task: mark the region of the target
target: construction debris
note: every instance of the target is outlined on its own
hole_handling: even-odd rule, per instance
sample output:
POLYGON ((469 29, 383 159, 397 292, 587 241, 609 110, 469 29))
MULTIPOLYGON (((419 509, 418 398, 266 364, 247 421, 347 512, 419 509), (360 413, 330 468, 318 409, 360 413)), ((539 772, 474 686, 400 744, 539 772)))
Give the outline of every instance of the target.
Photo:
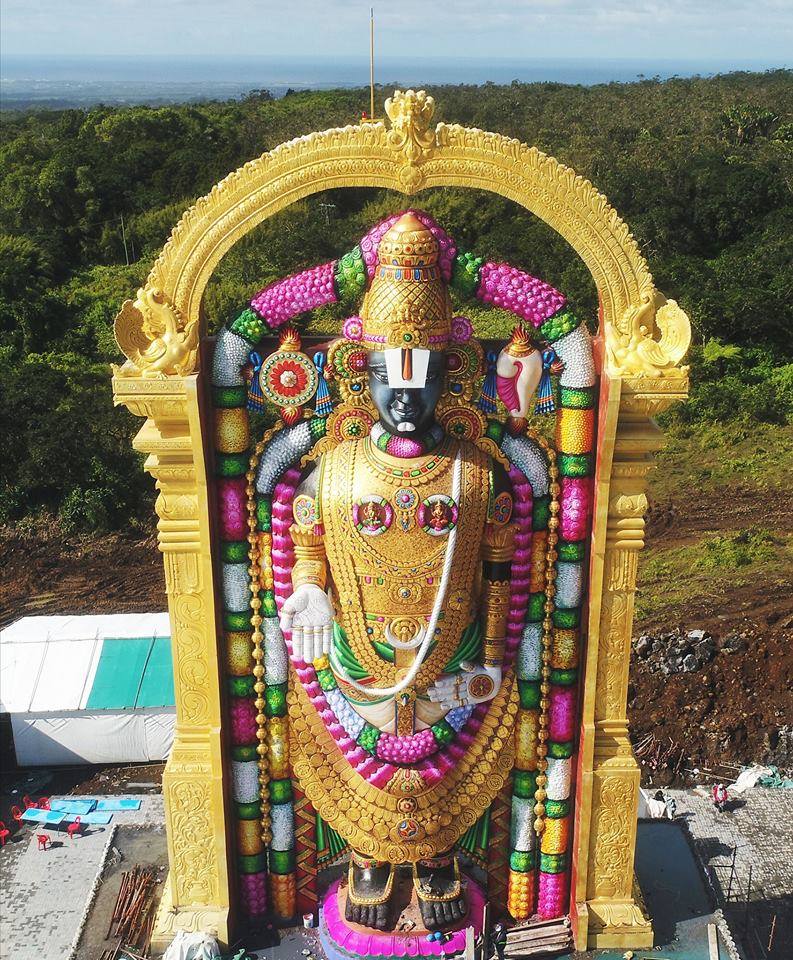
POLYGON ((153 867, 140 867, 136 865, 132 870, 123 872, 118 895, 106 936, 106 941, 116 941, 102 953, 99 960, 122 960, 125 956, 131 960, 148 960, 148 953, 155 914, 156 887, 159 882, 158 871, 153 867))
POLYGON ((504 956, 510 960, 521 958, 540 957, 547 957, 570 950, 572 944, 569 918, 543 921, 533 920, 521 925, 513 927, 507 932, 507 942, 504 956))

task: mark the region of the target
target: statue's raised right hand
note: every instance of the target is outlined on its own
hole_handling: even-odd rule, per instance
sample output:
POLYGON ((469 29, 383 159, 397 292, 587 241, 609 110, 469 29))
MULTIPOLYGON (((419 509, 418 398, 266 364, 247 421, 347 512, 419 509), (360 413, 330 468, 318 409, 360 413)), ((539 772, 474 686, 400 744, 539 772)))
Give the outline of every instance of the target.
POLYGON ((301 660, 308 663, 330 652, 332 639, 333 609, 330 599, 323 589, 317 585, 308 583, 299 586, 283 605, 280 614, 280 627, 285 633, 291 631, 292 656, 294 660, 301 660))

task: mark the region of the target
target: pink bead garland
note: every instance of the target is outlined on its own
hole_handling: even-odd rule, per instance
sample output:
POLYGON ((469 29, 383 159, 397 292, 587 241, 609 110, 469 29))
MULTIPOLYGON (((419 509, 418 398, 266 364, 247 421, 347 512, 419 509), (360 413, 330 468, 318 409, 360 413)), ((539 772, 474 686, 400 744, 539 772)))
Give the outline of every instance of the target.
POLYGON ((272 329, 277 329, 298 314, 312 310, 337 300, 334 281, 335 262, 328 262, 271 284, 259 291, 251 300, 251 307, 265 320, 272 329))
POLYGON ((567 913, 567 906, 569 879, 569 870, 558 874, 539 872, 539 887, 537 913, 541 919, 551 919, 562 916, 567 913))
POLYGON ((561 687, 554 685, 549 708, 549 733, 551 741, 565 742, 573 739, 575 732, 575 718, 577 702, 577 692, 575 687, 561 687))
POLYGON ((256 741, 256 711, 253 701, 247 698, 231 698, 230 705, 232 732, 232 740, 235 745, 246 745, 256 741))
POLYGON ((520 470, 513 466, 509 470, 509 476, 513 491, 513 522, 517 527, 515 542, 515 550, 512 561, 512 577, 510 589, 510 606, 507 625, 504 668, 511 666, 522 636, 528 598, 528 578, 531 568, 531 542, 533 498, 530 484, 520 470))
POLYGON ((244 477, 240 478, 218 480, 217 487, 218 504, 221 528, 221 539, 228 541, 237 541, 246 540, 248 533, 246 499, 246 481, 244 477))
POLYGON ((592 478, 576 478, 562 477, 561 482, 560 521, 560 529, 562 538, 569 541, 583 540, 586 536, 591 508, 592 492, 592 478))
POLYGON ((243 910, 247 917, 256 918, 264 916, 267 911, 267 897, 266 872, 262 872, 254 874, 239 874, 241 897, 243 910))
POLYGON ((480 284, 476 294, 479 300, 509 311, 538 327, 551 316, 559 311, 566 303, 565 296, 545 282, 507 264, 488 262, 482 265, 480 273, 480 284))

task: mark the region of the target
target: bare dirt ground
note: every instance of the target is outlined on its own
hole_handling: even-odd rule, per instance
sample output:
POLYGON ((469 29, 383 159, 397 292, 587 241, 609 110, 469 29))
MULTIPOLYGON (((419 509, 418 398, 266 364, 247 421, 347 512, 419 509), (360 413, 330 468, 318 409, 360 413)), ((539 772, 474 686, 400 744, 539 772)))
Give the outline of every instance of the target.
POLYGON ((32 532, 0 528, 0 554, 3 558, 3 577, 0 583, 0 628, 21 617, 35 615, 62 615, 84 613, 120 613, 159 612, 167 609, 162 562, 153 536, 141 540, 121 533, 93 538, 66 538, 55 527, 41 527, 32 532))

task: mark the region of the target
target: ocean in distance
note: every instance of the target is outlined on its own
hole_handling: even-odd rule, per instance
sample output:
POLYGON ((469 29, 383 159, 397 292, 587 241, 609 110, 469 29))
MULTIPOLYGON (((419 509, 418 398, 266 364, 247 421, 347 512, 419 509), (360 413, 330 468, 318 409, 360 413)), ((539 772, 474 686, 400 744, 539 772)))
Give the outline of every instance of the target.
MULTIPOLYGON (((0 64, 0 105, 4 109, 87 107, 100 102, 111 105, 172 103, 244 97, 252 90, 265 89, 278 98, 290 90, 353 88, 368 86, 368 61, 361 59, 258 57, 124 57, 114 56, 70 57, 41 57, 7 54, 0 64)), ((786 65, 759 60, 731 61, 718 60, 604 59, 540 59, 536 58, 495 60, 453 58, 417 59, 384 57, 376 63, 378 85, 386 88, 427 85, 538 82, 590 85, 615 82, 632 82, 638 79, 705 76, 736 71, 765 71, 786 65)))

